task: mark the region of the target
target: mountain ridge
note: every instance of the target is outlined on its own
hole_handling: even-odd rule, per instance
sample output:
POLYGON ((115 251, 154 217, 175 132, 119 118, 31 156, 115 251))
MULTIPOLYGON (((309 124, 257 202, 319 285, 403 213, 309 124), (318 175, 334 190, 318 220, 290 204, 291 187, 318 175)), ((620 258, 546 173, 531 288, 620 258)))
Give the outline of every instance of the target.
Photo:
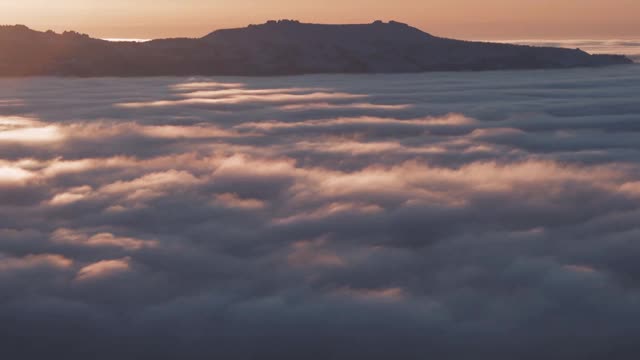
POLYGON ((327 73, 404 73, 438 71, 469 71, 515 69, 540 69, 605 66, 632 63, 623 55, 591 55, 581 50, 456 40, 435 36, 403 23, 376 21, 372 23, 336 25, 302 23, 294 20, 279 20, 241 28, 216 30, 200 38, 180 38, 158 39, 140 43, 130 42, 110 42, 68 30, 60 34, 50 31, 43 32, 32 30, 23 25, 0 26, 0 76, 33 76, 46 75, 69 76, 172 76, 195 75, 289 75, 327 73))

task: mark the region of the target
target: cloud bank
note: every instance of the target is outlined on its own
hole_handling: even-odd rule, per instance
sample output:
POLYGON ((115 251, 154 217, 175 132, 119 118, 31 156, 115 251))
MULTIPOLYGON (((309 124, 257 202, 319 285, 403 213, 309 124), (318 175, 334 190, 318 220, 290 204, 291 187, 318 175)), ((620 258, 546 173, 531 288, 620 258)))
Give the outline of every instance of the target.
POLYGON ((571 48, 579 48, 591 54, 620 54, 625 55, 635 62, 640 62, 640 40, 634 39, 620 39, 598 40, 590 40, 586 39, 576 40, 554 40, 533 39, 529 40, 510 40, 501 42, 534 46, 545 46, 571 48))
POLYGON ((425 359, 585 359, 630 358, 640 352, 640 265, 640 144, 640 69, 636 66, 590 70, 362 76, 311 76, 286 78, 0 79, 0 345, 8 358, 123 359, 277 359, 425 359))

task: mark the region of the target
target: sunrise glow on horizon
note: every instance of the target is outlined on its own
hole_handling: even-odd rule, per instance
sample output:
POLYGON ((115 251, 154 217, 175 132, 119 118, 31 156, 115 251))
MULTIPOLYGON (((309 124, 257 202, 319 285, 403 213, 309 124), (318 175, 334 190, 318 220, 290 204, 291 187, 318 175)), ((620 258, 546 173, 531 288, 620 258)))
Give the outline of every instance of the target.
POLYGON ((437 35, 473 39, 552 38, 628 38, 640 36, 640 22, 636 21, 640 9, 640 2, 633 0, 571 0, 561 1, 539 0, 508 1, 504 0, 489 0, 481 2, 473 0, 428 0, 400 0, 391 2, 356 0, 329 0, 314 3, 289 0, 271 0, 263 1, 185 0, 181 2, 141 0, 134 5, 130 1, 116 0, 106 2, 94 0, 59 0, 55 1, 26 0, 4 4, 0 17, 0 24, 23 24, 39 30, 76 30, 96 37, 119 38, 198 37, 217 29, 243 26, 272 19, 288 18, 317 23, 367 23, 377 19, 402 21, 437 35), (34 11, 33 8, 46 8, 48 11, 34 11))

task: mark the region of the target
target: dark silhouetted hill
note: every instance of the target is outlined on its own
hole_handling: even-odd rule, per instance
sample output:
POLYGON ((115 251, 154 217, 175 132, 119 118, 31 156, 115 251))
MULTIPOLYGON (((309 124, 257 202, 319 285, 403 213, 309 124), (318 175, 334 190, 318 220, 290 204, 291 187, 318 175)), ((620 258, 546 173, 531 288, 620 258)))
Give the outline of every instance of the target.
POLYGON ((77 76, 247 75, 280 75, 322 73, 404 73, 409 72, 590 67, 632 63, 629 59, 620 55, 592 55, 580 50, 462 41, 436 37, 402 23, 377 21, 371 24, 351 25, 333 25, 305 24, 284 19, 238 29, 219 30, 199 39, 163 39, 141 43, 104 41, 74 32, 57 33, 35 31, 23 26, 0 26, 0 76, 23 76, 46 75, 77 76))

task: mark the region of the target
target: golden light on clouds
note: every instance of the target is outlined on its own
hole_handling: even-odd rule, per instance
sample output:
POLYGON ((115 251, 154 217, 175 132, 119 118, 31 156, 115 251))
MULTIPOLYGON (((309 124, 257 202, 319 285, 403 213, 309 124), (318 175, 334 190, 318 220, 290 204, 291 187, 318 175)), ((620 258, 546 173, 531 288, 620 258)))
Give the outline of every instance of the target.
POLYGON ((0 14, 0 23, 22 23, 38 29, 75 29, 100 37, 146 38, 176 36, 200 36, 214 29, 244 26, 250 23, 261 23, 269 19, 292 18, 307 22, 336 23, 370 22, 375 19, 403 21, 439 35, 470 38, 557 37, 630 37, 640 34, 640 23, 635 19, 640 10, 640 2, 633 0, 566 0, 562 1, 540 0, 426 0, 369 1, 361 0, 327 0, 320 2, 303 2, 292 0, 270 0, 264 1, 242 0, 235 1, 217 0, 152 1, 140 0, 134 3, 122 0, 113 0, 108 2, 93 0, 61 0, 55 1, 26 0, 2 4, 3 10, 0 14))
POLYGON ((4 117, 0 116, 0 143, 49 143, 62 140, 64 136, 56 125, 46 125, 36 120, 27 118, 11 117, 4 117))
MULTIPOLYGON (((603 68, 367 75, 317 75, 276 77, 22 78, 0 79, 0 130, 0 324, 0 346, 6 359, 39 359, 53 353, 54 359, 83 360, 92 352, 109 359, 149 359, 166 358, 241 359, 256 354, 279 359, 321 359, 338 353, 345 359, 422 359, 435 352, 442 358, 507 360, 516 359, 601 359, 620 346, 613 358, 634 358, 638 321, 640 234, 640 127, 640 65, 603 68), (576 346, 579 339, 589 339, 589 346, 576 346)), ((606 40, 600 46, 639 48, 633 41, 606 40)))

